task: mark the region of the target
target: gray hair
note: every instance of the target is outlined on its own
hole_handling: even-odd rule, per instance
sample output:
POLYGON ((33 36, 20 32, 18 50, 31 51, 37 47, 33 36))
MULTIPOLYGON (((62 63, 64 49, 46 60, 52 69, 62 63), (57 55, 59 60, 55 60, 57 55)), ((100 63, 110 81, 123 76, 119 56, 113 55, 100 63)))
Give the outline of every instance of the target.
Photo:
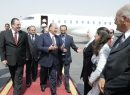
POLYGON ((124 5, 121 9, 121 16, 127 16, 130 20, 130 4, 126 4, 128 5, 124 5))
POLYGON ((11 25, 14 24, 14 23, 17 19, 19 22, 19 19, 17 18, 13 18, 11 21, 11 25))

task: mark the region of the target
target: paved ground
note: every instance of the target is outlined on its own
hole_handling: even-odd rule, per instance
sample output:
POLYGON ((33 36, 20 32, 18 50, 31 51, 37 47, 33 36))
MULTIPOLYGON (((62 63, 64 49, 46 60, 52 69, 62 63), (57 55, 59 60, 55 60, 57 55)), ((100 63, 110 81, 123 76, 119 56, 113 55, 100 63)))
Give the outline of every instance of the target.
MULTIPOLYGON (((83 88, 83 83, 82 78, 80 81, 80 76, 82 68, 83 62, 83 53, 76 53, 75 51, 71 50, 72 52, 71 51, 72 55, 72 62, 70 68, 70 75, 72 79, 77 87, 80 93, 80 95, 83 95, 83 91, 84 93, 83 88)), ((6 83, 9 79, 10 77, 9 71, 7 66, 6 68, 5 66, 1 64, 1 61, 0 63, 0 89, 2 89, 2 88, 6 83)), ((82 47, 82 50, 87 42, 86 39, 87 38, 73 36, 74 38, 75 44, 80 47, 82 47)))

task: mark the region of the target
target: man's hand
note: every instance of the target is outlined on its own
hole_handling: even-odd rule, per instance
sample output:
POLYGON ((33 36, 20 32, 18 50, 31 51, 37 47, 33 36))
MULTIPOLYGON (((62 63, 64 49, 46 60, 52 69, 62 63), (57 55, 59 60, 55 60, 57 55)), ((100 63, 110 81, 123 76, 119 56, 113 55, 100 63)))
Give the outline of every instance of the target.
POLYGON ((59 47, 51 45, 50 46, 48 49, 51 50, 55 50, 59 47))
POLYGON ((5 61, 2 61, 2 64, 6 66, 7 66, 7 62, 8 64, 7 60, 3 60, 5 61))
POLYGON ((78 53, 81 53, 82 51, 81 47, 80 46, 77 50, 78 53))
POLYGON ((64 46, 63 44, 61 47, 61 49, 63 52, 67 52, 67 50, 64 46))
POLYGON ((104 90, 105 80, 104 78, 100 78, 98 84, 98 86, 101 92, 104 94, 104 90))

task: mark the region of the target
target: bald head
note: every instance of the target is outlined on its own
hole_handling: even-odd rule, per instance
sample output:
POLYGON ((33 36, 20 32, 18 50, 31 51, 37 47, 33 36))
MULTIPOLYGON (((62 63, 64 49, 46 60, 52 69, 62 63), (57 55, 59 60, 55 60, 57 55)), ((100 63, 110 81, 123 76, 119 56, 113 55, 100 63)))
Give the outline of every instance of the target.
POLYGON ((52 23, 49 25, 49 29, 50 33, 53 33, 51 34, 56 35, 58 28, 56 23, 52 23))

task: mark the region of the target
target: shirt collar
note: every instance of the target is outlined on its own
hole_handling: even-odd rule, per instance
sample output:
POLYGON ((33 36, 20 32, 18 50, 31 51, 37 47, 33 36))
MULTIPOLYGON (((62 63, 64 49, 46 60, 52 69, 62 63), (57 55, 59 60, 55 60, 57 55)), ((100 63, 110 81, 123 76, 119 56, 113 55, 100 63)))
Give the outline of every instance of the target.
MULTIPOLYGON (((16 32, 12 29, 11 29, 13 34, 16 32)), ((17 31, 16 33, 18 33, 17 31)))
POLYGON ((51 37, 51 39, 54 35, 53 34, 49 32, 49 33, 51 37))
POLYGON ((126 31, 124 35, 125 35, 125 39, 127 39, 130 35, 130 29, 126 31))

